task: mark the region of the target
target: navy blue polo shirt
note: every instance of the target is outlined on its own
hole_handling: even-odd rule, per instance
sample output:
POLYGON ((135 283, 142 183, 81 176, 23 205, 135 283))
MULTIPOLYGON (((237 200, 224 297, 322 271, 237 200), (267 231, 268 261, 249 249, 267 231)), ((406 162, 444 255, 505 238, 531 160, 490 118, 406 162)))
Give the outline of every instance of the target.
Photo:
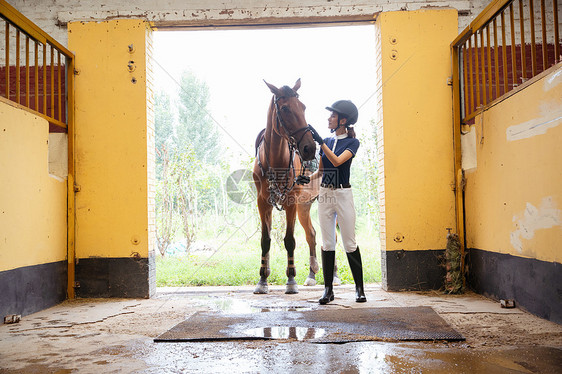
POLYGON ((344 163, 338 167, 336 167, 332 164, 324 153, 322 149, 320 151, 323 167, 322 183, 325 184, 337 185, 344 184, 349 184, 350 176, 350 170, 352 162, 360 145, 359 139, 355 138, 347 137, 343 139, 338 139, 335 150, 333 147, 336 137, 330 137, 323 140, 324 142, 330 149, 332 149, 337 156, 341 155, 345 150, 349 150, 352 154, 352 157, 344 163))

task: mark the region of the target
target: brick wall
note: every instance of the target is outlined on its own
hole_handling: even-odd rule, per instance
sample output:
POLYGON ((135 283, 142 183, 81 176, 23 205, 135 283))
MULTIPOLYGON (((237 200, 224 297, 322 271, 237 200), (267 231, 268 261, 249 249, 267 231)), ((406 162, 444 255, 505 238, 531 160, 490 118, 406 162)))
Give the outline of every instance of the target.
POLYGON ((376 120, 377 144, 378 182, 379 203, 380 215, 380 220, 379 224, 380 230, 381 250, 386 251, 386 227, 385 202, 384 155, 384 143, 383 120, 383 105, 382 88, 383 84, 382 79, 382 68, 381 35, 380 24, 375 24, 375 46, 376 54, 375 58, 376 70, 376 74, 379 78, 377 82, 376 91, 376 120))
POLYGON ((147 181, 148 185, 147 189, 148 193, 148 235, 149 281, 149 292, 151 296, 156 291, 156 268, 155 264, 156 246, 156 223, 155 202, 156 186, 155 163, 155 126, 154 103, 154 77, 153 54, 154 53, 153 46, 152 30, 147 27, 146 34, 146 76, 147 98, 147 181))

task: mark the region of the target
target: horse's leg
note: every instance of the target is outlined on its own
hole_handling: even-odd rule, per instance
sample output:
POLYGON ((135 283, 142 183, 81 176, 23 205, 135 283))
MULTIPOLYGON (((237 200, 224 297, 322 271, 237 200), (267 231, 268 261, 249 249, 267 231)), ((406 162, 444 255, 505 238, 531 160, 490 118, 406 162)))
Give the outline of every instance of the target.
POLYGON ((286 234, 284 240, 285 247, 287 252, 287 259, 288 263, 287 267, 286 274, 288 278, 286 285, 286 294, 294 294, 298 293, 298 288, 297 284, 295 280, 296 273, 296 269, 294 261, 294 252, 296 245, 294 234, 294 230, 296 218, 296 211, 297 209, 295 204, 285 207, 286 217, 286 234))
POLYGON ((258 206, 261 222, 261 256, 260 279, 254 291, 255 294, 265 294, 269 293, 267 279, 271 272, 269 265, 269 254, 271 239, 270 234, 272 219, 272 206, 262 199, 258 199, 258 206))
POLYGON ((337 273, 338 270, 337 265, 337 260, 334 260, 334 270, 333 283, 332 281, 333 286, 339 286, 341 285, 341 281, 338 276, 337 273))
POLYGON ((309 261, 310 267, 309 274, 304 283, 304 286, 312 286, 316 285, 315 275, 319 270, 319 266, 316 255, 316 233, 314 228, 312 222, 310 215, 311 203, 298 204, 297 211, 299 221, 305 232, 306 236, 306 240, 308 244, 309 248, 309 261))

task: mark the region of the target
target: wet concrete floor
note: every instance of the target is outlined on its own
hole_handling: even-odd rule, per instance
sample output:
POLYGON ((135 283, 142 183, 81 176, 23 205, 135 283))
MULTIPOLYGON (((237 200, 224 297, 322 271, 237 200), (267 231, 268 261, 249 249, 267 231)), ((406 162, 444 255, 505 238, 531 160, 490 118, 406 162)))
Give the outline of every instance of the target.
POLYGON ((447 296, 436 293, 385 293, 376 283, 367 287, 368 303, 355 304, 353 289, 348 286, 337 287, 335 302, 320 307, 316 302, 322 293, 322 287, 301 287, 298 295, 285 295, 282 287, 272 287, 269 295, 253 295, 251 287, 189 288, 160 289, 154 298, 146 300, 116 299, 81 299, 65 302, 52 308, 22 318, 20 323, 0 326, 0 373, 278 373, 562 373, 562 326, 540 319, 521 310, 500 308, 499 303, 474 294, 447 296), (430 306, 455 329, 465 336, 465 342, 397 342, 374 341, 340 344, 314 344, 298 338, 307 332, 271 326, 272 340, 171 343, 155 343, 154 338, 199 311, 220 311, 224 313, 261 313, 297 310, 302 311, 326 308, 372 308, 389 306, 430 306))

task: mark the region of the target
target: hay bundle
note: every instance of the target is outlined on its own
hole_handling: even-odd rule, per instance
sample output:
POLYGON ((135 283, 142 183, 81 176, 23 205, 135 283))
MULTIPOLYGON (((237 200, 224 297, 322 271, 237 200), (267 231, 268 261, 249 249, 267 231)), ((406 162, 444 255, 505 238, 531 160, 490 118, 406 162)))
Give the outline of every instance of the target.
POLYGON ((461 268, 461 244, 458 235, 449 233, 447 236, 447 244, 445 254, 445 265, 446 269, 445 284, 445 293, 454 294, 462 293, 463 289, 463 282, 461 268))

